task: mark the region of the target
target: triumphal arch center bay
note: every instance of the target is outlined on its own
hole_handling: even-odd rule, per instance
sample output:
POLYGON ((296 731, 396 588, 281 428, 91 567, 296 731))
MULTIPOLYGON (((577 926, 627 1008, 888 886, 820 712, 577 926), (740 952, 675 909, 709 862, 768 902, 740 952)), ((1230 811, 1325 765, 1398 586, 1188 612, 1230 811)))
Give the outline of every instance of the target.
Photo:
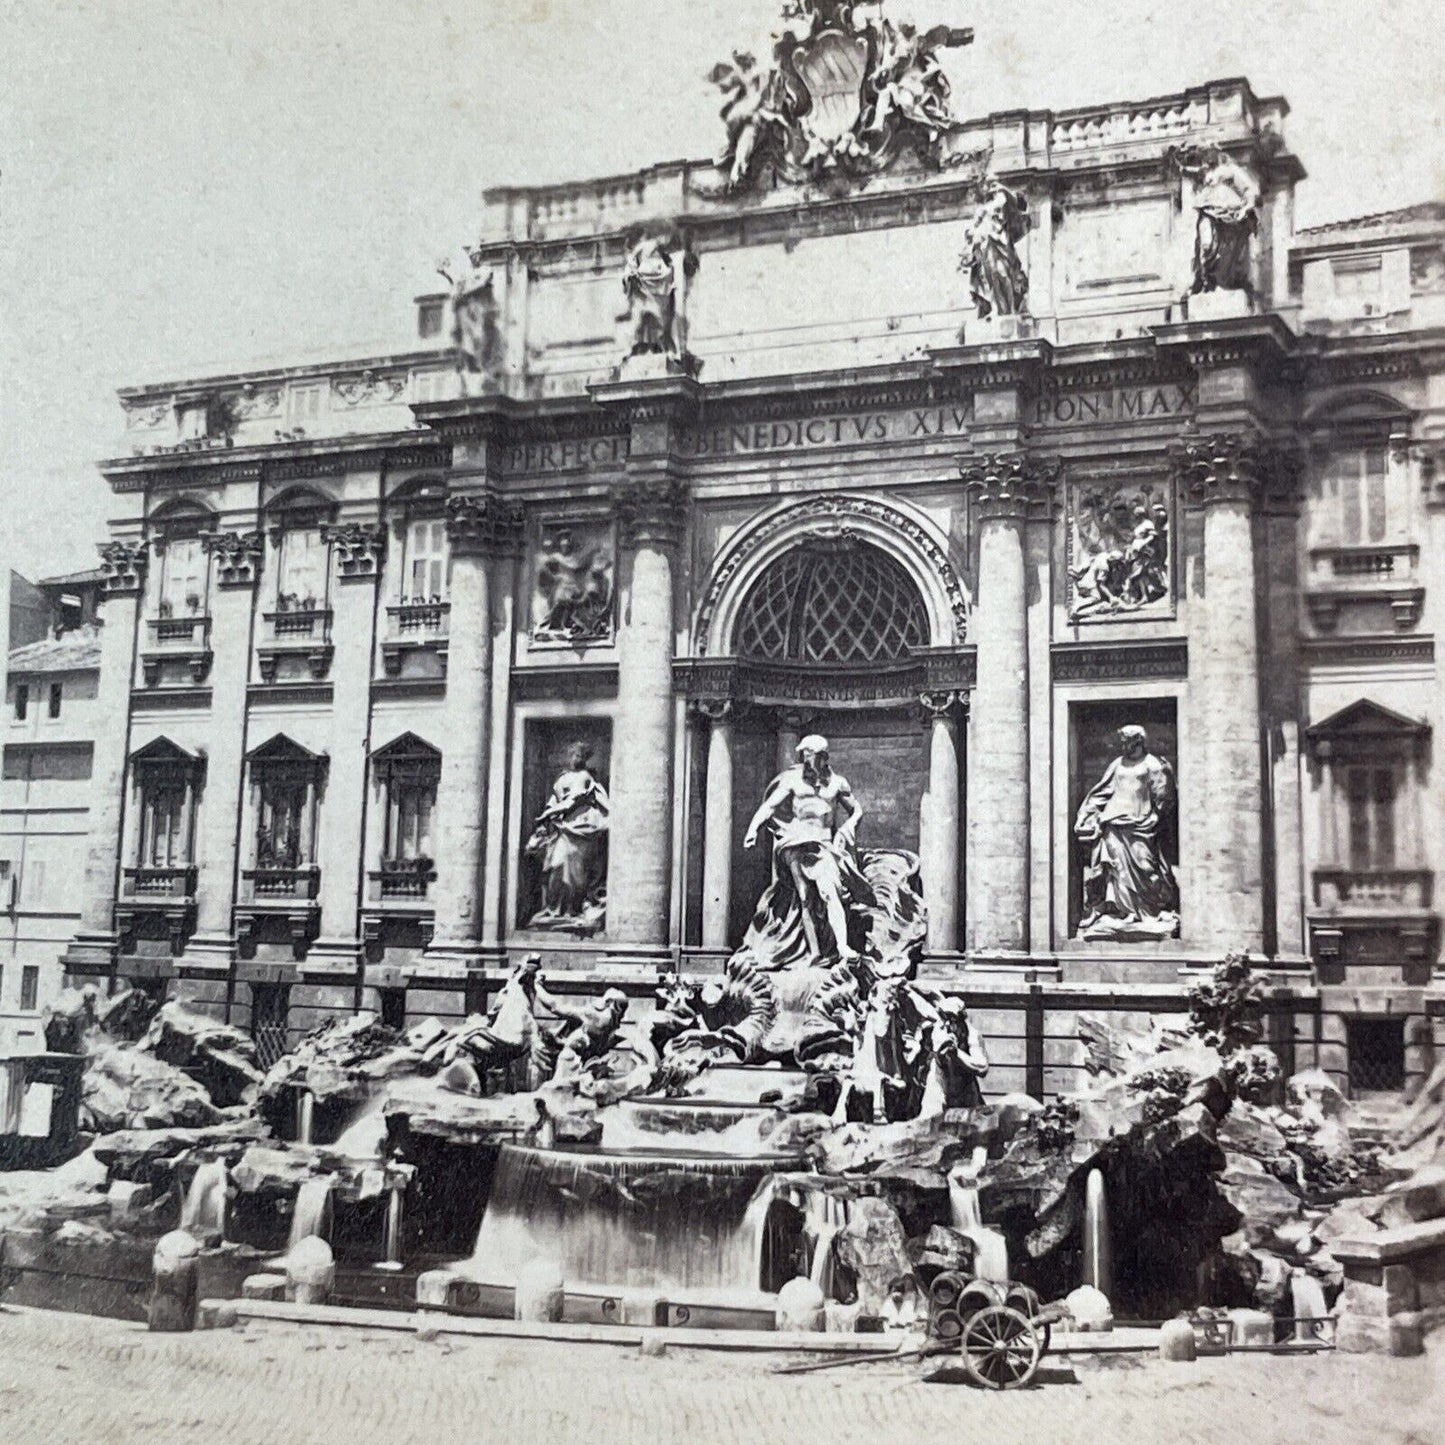
POLYGON ((868 909, 875 953, 967 999, 993 1059, 989 1092, 1068 1088, 1078 1010, 1181 1011, 1192 973, 1242 949, 1271 979, 1269 1040, 1298 1066, 1419 1072, 1433 1039, 1440 937, 1432 901, 1443 778, 1429 738, 1443 701, 1432 641, 1445 522, 1432 461, 1445 421, 1428 339, 1439 301, 1440 216, 1420 214, 1297 233, 1287 104, 1235 78, 1160 97, 969 118, 967 31, 896 26, 846 4, 809 0, 780 18, 775 52, 719 64, 719 157, 575 183, 487 190, 480 231, 417 302, 417 333, 387 354, 125 388, 122 454, 102 465, 112 498, 85 922, 65 957, 71 975, 121 975, 250 1027, 271 1051, 333 1013, 376 1007, 390 1021, 476 1011, 521 957, 538 952, 555 992, 620 993, 645 1011, 663 975, 852 956, 868 909), (1349 311, 1360 269, 1384 290, 1369 324, 1349 311))

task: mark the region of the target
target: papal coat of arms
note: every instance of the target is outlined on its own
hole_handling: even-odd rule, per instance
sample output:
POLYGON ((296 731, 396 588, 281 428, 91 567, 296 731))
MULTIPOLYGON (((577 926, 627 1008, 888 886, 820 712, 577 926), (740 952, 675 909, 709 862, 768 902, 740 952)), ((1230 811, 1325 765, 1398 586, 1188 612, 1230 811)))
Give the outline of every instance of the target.
POLYGON ((772 65, 760 65, 753 55, 741 52, 714 68, 710 78, 725 94, 721 114, 728 131, 726 149, 719 159, 729 191, 740 191, 778 180, 795 181, 820 178, 832 172, 861 176, 883 169, 906 147, 934 166, 944 164, 944 139, 961 125, 950 109, 950 86, 937 57, 940 49, 969 44, 973 31, 940 26, 925 31, 860 12, 876 10, 845 0, 789 0, 774 38, 772 65))

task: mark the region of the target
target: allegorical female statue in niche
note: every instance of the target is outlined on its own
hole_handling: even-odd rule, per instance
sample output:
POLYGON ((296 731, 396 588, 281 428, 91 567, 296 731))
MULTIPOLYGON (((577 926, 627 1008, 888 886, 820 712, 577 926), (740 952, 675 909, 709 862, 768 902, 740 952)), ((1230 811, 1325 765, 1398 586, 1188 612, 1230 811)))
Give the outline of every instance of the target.
POLYGON ((1161 847, 1161 832, 1175 805, 1174 777, 1168 762, 1149 752, 1147 734, 1141 726, 1125 726, 1117 732, 1121 751, 1083 800, 1074 824, 1075 836, 1090 849, 1083 880, 1084 915, 1079 924, 1079 936, 1088 939, 1176 937, 1179 929, 1179 895, 1175 875, 1161 847))
POLYGON ((599 931, 604 925, 610 803, 605 789, 588 768, 592 753, 588 745, 578 742, 569 749, 568 766, 556 779, 547 804, 538 817, 524 852, 539 862, 542 878, 542 905, 524 925, 530 928, 569 931, 585 935, 599 931))
POLYGON ((1195 187, 1196 232, 1191 292, 1196 294, 1220 289, 1252 291, 1250 271, 1250 240, 1258 228, 1261 189, 1251 175, 1220 148, 1188 146, 1173 152, 1173 161, 1180 174, 1193 180, 1195 187))

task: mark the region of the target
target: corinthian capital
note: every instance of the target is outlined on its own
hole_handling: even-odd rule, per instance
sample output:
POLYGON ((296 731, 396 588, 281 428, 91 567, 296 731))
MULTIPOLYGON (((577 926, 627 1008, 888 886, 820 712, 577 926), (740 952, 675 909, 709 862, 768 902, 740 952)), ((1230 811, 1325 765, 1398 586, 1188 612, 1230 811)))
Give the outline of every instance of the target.
POLYGON ((1188 429, 1170 446, 1170 457, 1185 500, 1196 507, 1230 502, 1251 505, 1260 494, 1269 471, 1269 459, 1263 439, 1252 433, 1230 431, 1206 434, 1188 429))
POLYGON ((113 541, 99 547, 104 591, 107 595, 138 593, 143 583, 149 558, 149 549, 146 541, 137 539, 132 541, 113 541))
POLYGON ((324 535, 334 548, 339 575, 344 578, 365 578, 377 576, 385 549, 386 531, 379 523, 347 523, 325 527, 324 535))
POLYGON ((973 499, 979 515, 983 519, 1025 519, 1034 506, 1051 502, 1063 464, 1056 458, 1039 457, 1025 452, 1007 452, 960 459, 959 469, 966 490, 973 499))
POLYGON ((202 534, 201 542, 207 553, 216 559, 218 580, 222 587, 240 587, 252 585, 258 577, 263 549, 263 538, 259 531, 219 531, 202 534))
POLYGON ((491 490, 450 496, 447 501, 447 533, 453 550, 461 553, 484 554, 508 554, 520 550, 522 538, 523 509, 520 503, 505 500, 491 490))
POLYGON ((679 539, 684 521, 687 495, 685 484, 675 477, 629 478, 618 483, 613 489, 613 510, 619 524, 623 541, 630 545, 648 544, 671 545, 679 539))

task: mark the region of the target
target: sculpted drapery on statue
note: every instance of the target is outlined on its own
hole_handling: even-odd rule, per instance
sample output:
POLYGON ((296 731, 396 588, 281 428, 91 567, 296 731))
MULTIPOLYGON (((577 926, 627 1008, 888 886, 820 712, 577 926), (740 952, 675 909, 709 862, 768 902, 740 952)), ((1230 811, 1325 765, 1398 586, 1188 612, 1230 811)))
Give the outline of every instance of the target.
POLYGON ((865 910, 874 900, 872 890, 859 868, 855 853, 856 828, 863 812, 845 778, 831 768, 826 738, 811 734, 797 745, 798 763, 776 778, 749 825, 743 847, 754 847, 764 824, 774 830, 773 878, 759 905, 744 945, 764 968, 780 968, 794 963, 851 962, 858 957, 869 926, 865 910))
POLYGON ((679 294, 683 281, 697 271, 697 256, 682 244, 656 236, 642 236, 631 249, 624 267, 622 285, 630 304, 632 327, 629 356, 656 354, 682 361, 687 354, 679 294))
POLYGON ((967 226, 960 268, 968 273, 971 292, 979 319, 1024 314, 1029 282, 1016 248, 1031 227, 1026 197, 992 177, 985 185, 983 199, 967 226))
POLYGON ((585 935, 599 931, 605 924, 607 855, 610 804, 607 792, 588 768, 592 750, 579 741, 570 750, 567 769, 555 780, 547 805, 538 817, 525 852, 539 861, 542 875, 542 906, 526 923, 528 928, 570 931, 585 935))
POLYGON ((481 265, 482 251, 470 251, 459 265, 444 260, 436 269, 451 284, 452 332, 456 368, 464 395, 473 395, 482 390, 485 380, 499 371, 502 360, 502 340, 494 274, 491 268, 481 265))
POLYGON ((1117 732, 1121 751, 1082 801, 1074 825, 1075 836, 1090 849, 1083 882, 1084 913, 1078 929, 1083 938, 1176 937, 1179 929, 1179 893, 1173 870, 1163 851, 1161 833, 1176 803, 1173 771, 1166 761, 1149 752, 1147 734, 1141 726, 1125 726, 1117 732))
POLYGON ((1190 293, 1195 294, 1218 290, 1253 290, 1249 261, 1249 242, 1258 227, 1261 194, 1258 184, 1248 172, 1219 148, 1188 146, 1171 153, 1176 170, 1195 184, 1196 233, 1190 293))
POLYGON ((579 542, 578 528, 559 526, 544 534, 537 567, 533 636, 536 640, 578 643, 602 640, 611 636, 613 611, 613 560, 610 536, 582 535, 579 542))

